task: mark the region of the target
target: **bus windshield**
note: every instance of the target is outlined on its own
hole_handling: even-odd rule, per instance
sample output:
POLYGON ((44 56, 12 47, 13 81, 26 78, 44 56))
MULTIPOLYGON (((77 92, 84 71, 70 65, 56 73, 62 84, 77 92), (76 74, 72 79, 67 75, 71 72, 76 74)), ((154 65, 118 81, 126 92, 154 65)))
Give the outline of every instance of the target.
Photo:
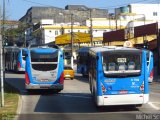
POLYGON ((131 51, 111 51, 103 52, 102 55, 102 59, 104 74, 107 76, 112 76, 116 77, 115 76, 119 77, 121 76, 123 77, 127 76, 140 75, 141 71, 141 53, 142 55, 141 51, 133 51, 129 50, 131 51))

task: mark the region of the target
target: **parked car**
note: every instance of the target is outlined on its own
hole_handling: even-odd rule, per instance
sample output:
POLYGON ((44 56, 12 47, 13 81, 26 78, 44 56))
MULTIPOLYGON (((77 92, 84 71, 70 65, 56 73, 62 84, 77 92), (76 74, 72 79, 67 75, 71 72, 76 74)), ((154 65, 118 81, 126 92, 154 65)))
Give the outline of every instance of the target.
POLYGON ((72 66, 64 66, 64 76, 65 80, 67 78, 69 78, 73 80, 74 76, 74 70, 70 67, 72 66))

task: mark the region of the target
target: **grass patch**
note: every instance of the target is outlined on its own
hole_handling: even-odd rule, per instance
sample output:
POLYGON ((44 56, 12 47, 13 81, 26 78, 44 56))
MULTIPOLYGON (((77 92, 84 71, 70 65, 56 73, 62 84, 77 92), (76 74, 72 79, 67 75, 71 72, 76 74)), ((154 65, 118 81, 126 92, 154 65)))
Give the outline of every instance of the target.
MULTIPOLYGON (((4 83, 4 106, 5 107, 0 107, 0 118, 4 119, 4 118, 8 120, 11 120, 12 117, 13 119, 16 114, 17 109, 18 105, 19 94, 17 89, 16 89, 7 83, 4 83)), ((1 103, 1 99, 0 98, 0 103, 1 103)), ((1 106, 1 104, 0 105, 1 106)))

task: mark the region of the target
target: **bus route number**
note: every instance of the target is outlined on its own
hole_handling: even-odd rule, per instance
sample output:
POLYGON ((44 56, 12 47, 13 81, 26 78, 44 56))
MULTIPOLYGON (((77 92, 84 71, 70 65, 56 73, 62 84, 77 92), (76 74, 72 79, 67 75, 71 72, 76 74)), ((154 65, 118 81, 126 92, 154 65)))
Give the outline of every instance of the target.
POLYGON ((126 58, 117 58, 117 62, 120 63, 125 63, 126 62, 126 58))

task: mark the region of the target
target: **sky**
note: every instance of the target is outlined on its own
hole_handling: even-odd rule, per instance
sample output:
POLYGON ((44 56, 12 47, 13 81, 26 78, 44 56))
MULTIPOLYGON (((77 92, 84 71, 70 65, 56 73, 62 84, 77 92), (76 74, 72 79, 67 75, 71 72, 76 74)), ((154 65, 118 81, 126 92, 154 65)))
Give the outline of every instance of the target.
MULTIPOLYGON (((6 19, 9 20, 18 20, 25 15, 28 9, 33 6, 52 6, 64 9, 66 5, 84 5, 88 7, 93 8, 107 9, 110 11, 108 12, 113 12, 115 8, 116 8, 128 5, 134 3, 156 3, 160 2, 160 0, 5 0, 6 8, 6 19)), ((3 3, 3 0, 0 0, 0 8, 2 14, 3 3)), ((1 18, 2 20, 2 17, 1 18)))

